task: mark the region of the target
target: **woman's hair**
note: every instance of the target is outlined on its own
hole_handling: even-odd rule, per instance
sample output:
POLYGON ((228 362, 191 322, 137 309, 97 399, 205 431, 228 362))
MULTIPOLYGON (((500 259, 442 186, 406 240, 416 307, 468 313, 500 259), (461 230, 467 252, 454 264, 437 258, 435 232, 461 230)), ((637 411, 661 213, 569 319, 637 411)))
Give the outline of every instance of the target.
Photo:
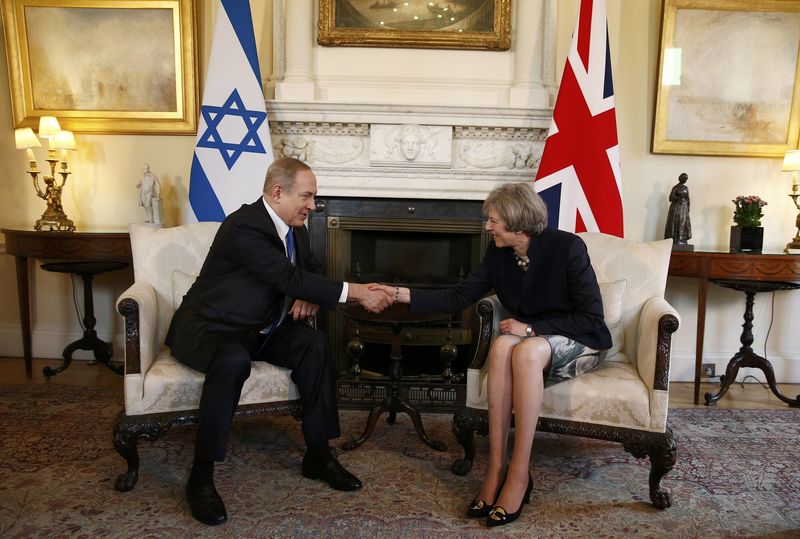
POLYGON ((483 211, 485 215, 490 210, 494 210, 505 223, 508 230, 514 232, 523 232, 532 237, 538 235, 546 227, 548 220, 547 206, 544 201, 534 190, 531 181, 522 183, 509 183, 501 185, 490 192, 483 204, 483 211))
POLYGON ((294 186, 295 179, 298 172, 306 170, 310 170, 310 167, 305 163, 297 159, 289 157, 285 157, 276 160, 269 166, 264 183, 263 192, 268 193, 272 186, 277 184, 282 186, 284 190, 291 192, 294 186))

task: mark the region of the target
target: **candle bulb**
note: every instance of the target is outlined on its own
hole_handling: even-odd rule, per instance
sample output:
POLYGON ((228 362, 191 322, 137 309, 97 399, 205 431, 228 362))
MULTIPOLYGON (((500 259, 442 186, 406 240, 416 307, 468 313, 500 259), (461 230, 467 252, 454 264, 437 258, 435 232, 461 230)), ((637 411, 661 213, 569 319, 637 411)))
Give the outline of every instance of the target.
POLYGON ((783 172, 792 172, 792 192, 797 194, 798 188, 798 172, 800 169, 800 150, 788 150, 785 155, 782 166, 783 172))
POLYGON ((61 161, 66 164, 67 160, 67 150, 65 149, 63 149, 61 153, 61 161))
POLYGON ((32 149, 31 148, 27 148, 27 154, 29 161, 35 161, 35 157, 32 149))

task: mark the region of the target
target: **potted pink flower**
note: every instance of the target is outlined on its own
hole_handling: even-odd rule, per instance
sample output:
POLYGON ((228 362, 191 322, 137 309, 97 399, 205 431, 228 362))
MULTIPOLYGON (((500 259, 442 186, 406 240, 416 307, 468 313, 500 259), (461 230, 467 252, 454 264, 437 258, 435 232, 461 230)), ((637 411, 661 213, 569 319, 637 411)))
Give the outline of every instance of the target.
POLYGON ((760 223, 763 216, 763 207, 767 205, 766 201, 755 195, 740 196, 732 200, 735 206, 733 219, 737 226, 731 226, 730 241, 730 250, 744 252, 761 252, 763 244, 763 228, 760 223))

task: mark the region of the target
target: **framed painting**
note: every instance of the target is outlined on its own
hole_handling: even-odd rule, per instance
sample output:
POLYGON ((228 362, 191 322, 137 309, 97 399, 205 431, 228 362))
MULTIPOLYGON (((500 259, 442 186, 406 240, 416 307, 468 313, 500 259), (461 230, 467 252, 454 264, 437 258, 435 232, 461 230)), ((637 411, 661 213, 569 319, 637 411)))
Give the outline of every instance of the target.
POLYGON ((658 153, 780 157, 788 150, 797 148, 800 128, 800 0, 664 0, 662 20, 660 53, 652 151, 658 153))
POLYGON ((113 133, 196 133, 198 100, 195 7, 195 0, 2 0, 2 11, 9 71, 14 127, 35 127, 41 115, 57 116, 62 128, 78 132, 113 133))
POLYGON ((502 50, 509 50, 511 41, 511 0, 320 0, 318 44, 333 46, 354 46, 502 50))

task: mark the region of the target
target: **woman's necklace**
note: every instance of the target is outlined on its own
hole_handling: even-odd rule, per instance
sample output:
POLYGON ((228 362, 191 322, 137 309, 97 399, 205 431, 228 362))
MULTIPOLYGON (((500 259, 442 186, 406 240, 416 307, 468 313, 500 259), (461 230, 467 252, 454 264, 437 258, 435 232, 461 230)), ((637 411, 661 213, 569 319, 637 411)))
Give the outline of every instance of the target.
POLYGON ((527 271, 530 261, 528 255, 521 256, 517 255, 516 252, 512 251, 517 264, 523 271, 527 271))

